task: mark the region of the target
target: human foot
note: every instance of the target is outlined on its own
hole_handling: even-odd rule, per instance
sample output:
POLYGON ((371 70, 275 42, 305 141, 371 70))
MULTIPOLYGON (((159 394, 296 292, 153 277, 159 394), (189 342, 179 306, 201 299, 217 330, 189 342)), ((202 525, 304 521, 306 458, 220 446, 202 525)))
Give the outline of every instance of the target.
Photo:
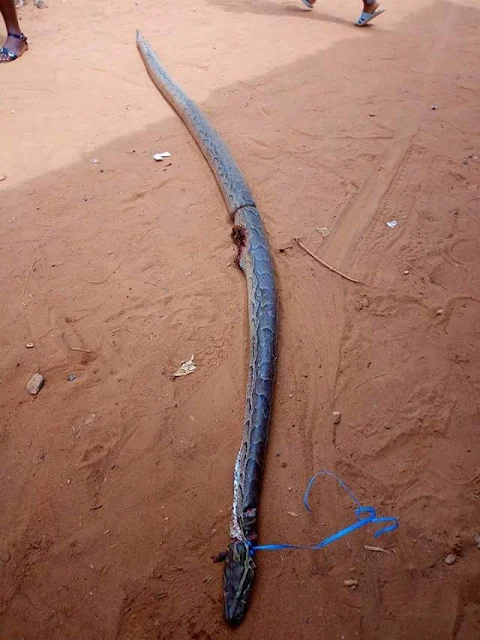
POLYGON ((0 50, 0 64, 14 61, 22 55, 28 48, 27 38, 25 37, 23 33, 18 33, 8 32, 8 36, 3 47, 0 50))
POLYGON ((353 23, 357 26, 362 27, 378 16, 382 14, 385 10, 383 9, 379 9, 379 3, 377 2, 369 3, 364 1, 364 6, 363 11, 358 19, 353 23))

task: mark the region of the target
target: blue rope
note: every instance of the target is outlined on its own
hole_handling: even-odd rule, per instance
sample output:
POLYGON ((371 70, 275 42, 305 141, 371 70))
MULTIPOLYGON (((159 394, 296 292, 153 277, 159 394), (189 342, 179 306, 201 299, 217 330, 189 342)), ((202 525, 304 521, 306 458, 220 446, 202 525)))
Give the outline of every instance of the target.
POLYGON ((315 545, 272 544, 260 545, 250 545, 250 551, 251 555, 258 551, 273 551, 287 549, 317 550, 323 548, 337 540, 369 524, 390 523, 374 533, 374 538, 378 538, 382 534, 394 531, 399 525, 397 517, 378 517, 374 508, 370 506, 362 506, 360 502, 343 481, 332 472, 326 470, 322 470, 317 473, 309 480, 303 499, 303 504, 306 510, 312 512, 308 500, 313 485, 319 476, 330 476, 334 478, 342 489, 347 493, 352 500, 357 506, 355 510, 357 521, 326 538, 315 545))

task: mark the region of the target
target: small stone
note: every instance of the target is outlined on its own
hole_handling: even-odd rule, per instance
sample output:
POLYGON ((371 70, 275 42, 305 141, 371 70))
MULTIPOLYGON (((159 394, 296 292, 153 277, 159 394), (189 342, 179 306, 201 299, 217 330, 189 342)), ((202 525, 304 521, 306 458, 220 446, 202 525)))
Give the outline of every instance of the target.
POLYGON ((440 316, 444 314, 444 310, 441 308, 439 309, 437 309, 435 313, 436 313, 437 316, 440 316))
POLYGON ((294 512, 290 511, 288 511, 287 514, 292 517, 298 517, 298 514, 294 512))
POLYGON ((287 463, 285 461, 281 463, 281 468, 285 468, 287 467, 287 463))
POLYGON ((67 381, 72 382, 76 380, 77 379, 77 375, 73 372, 67 376, 67 381))
POLYGON ((8 177, 4 175, 0 175, 0 182, 5 181, 7 178, 8 177))
POLYGON ((437 110, 438 108, 438 106, 436 105, 432 105, 431 109, 433 110, 437 110))
POLYGON ((28 349, 30 349, 34 347, 34 343, 30 343, 32 342, 28 343, 27 342, 26 347, 28 349))
POLYGON ((359 583, 358 580, 352 579, 348 579, 343 581, 344 585, 348 587, 354 588, 358 587, 359 583))
POLYGON ((474 537, 476 547, 479 549, 480 549, 480 534, 476 534, 475 539, 474 537))
POLYGON ((37 395, 44 383, 44 378, 41 374, 37 373, 31 377, 26 386, 26 390, 32 395, 37 395))
POLYGON ((341 412, 337 411, 334 411, 333 414, 333 423, 334 425, 338 425, 340 423, 341 419, 341 412))
POLYGON ((444 562, 448 565, 451 565, 455 563, 457 559, 457 557, 455 554, 451 553, 444 558, 444 562))
POLYGON ((409 275, 410 271, 408 270, 404 270, 403 274, 405 275, 409 275))

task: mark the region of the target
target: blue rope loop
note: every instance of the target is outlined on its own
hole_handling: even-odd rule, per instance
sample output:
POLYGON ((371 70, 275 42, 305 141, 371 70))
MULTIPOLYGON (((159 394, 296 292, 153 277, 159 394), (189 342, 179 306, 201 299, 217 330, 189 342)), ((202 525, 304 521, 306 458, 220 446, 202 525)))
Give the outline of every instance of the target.
POLYGON ((316 480, 320 476, 329 476, 334 478, 338 484, 349 496, 356 505, 355 513, 357 521, 324 539, 315 545, 297 545, 284 543, 280 544, 255 545, 247 541, 251 556, 258 551, 274 551, 288 549, 317 550, 325 547, 351 533, 369 524, 384 524, 386 525, 374 532, 374 538, 393 531, 397 529, 399 525, 397 517, 378 517, 375 508, 371 506, 363 506, 353 493, 341 479, 333 473, 326 470, 321 470, 310 479, 307 485, 303 500, 303 505, 308 512, 312 512, 308 500, 312 488, 316 480))

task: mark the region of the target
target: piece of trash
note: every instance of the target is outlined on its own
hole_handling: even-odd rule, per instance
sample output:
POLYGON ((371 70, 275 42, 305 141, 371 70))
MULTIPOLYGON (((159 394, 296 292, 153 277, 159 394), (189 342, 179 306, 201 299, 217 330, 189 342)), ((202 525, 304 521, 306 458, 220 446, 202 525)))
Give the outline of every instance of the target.
POLYGON ((330 235, 330 231, 328 228, 324 227, 320 228, 316 228, 316 232, 317 230, 322 236, 324 238, 330 235))
POLYGON ((292 517, 298 517, 298 514, 294 512, 290 511, 288 511, 287 514, 288 515, 292 517))
POLYGON ((72 382, 76 380, 77 379, 77 375, 73 372, 67 376, 67 381, 72 382))
POLYGON ((186 361, 182 361, 179 369, 173 374, 173 378, 187 375, 192 373, 196 370, 197 366, 194 360, 194 355, 192 355, 190 359, 186 361))
POLYGON ((386 224, 389 228, 394 228, 398 225, 398 221, 396 220, 390 220, 392 221, 387 221, 386 224))
POLYGON ((40 373, 35 373, 28 382, 26 386, 26 390, 32 395, 37 395, 41 389, 44 383, 44 378, 40 373))
POLYGON ((34 347, 34 343, 30 342, 31 343, 27 343, 26 346, 27 349, 30 349, 34 347))
POLYGON ((448 565, 451 565, 455 563, 457 559, 457 557, 454 553, 450 553, 444 558, 444 562, 448 565))
POLYGON ((37 9, 47 8, 47 6, 44 0, 34 0, 34 4, 37 9))
POLYGON ((436 105, 432 105, 431 108, 431 110, 437 110, 438 108, 438 106, 436 105))
MULTIPOLYGON (((286 247, 279 248, 279 252, 282 253, 283 253, 290 249, 293 249, 293 245, 289 244, 291 245, 284 246, 286 247)), ((229 265, 230 267, 230 264, 229 265)))
POLYGON ((390 553, 390 551, 386 549, 379 547, 367 545, 364 545, 364 549, 368 551, 390 553))
POLYGON ((84 425, 88 425, 92 423, 95 419, 97 414, 93 413, 85 420, 84 425))
POLYGON ((153 159, 156 161, 162 161, 166 158, 167 158, 171 157, 171 153, 167 152, 162 152, 160 153, 156 153, 153 155, 153 159))
POLYGON ((343 581, 344 586, 354 588, 358 587, 359 583, 358 580, 352 579, 348 579, 343 581))
POLYGON ((341 412, 337 411, 334 411, 332 415, 333 415, 333 423, 334 425, 338 425, 340 423, 341 419, 341 412))
POLYGON ((96 164, 100 163, 100 161, 96 158, 92 158, 90 161, 91 163, 96 164))

